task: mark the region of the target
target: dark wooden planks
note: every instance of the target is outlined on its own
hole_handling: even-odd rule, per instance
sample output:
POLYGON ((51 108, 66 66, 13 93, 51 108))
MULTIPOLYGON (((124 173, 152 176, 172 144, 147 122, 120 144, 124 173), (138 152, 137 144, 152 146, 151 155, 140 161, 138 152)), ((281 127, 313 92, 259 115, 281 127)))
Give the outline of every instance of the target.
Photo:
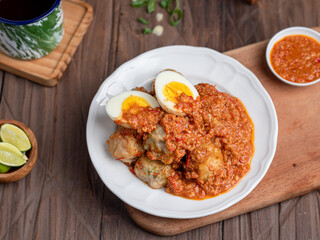
POLYGON ((1 104, 2 90, 2 86, 4 82, 4 80, 5 72, 1 71, 0 72, 0 104, 1 104))
MULTIPOLYGON (((38 162, 32 171, 32 173, 18 183, 0 184, 0 201, 1 209, 0 218, 2 223, 0 227, 0 239, 22 239, 23 236, 32 238, 33 232, 29 230, 34 228, 36 221, 37 212, 42 186, 45 177, 44 168, 38 158, 38 162)), ((5 118, 14 119, 23 122, 32 128, 36 136, 38 136, 38 131, 34 129, 35 125, 32 124, 32 120, 34 120, 38 117, 28 112, 30 111, 29 107, 35 99, 32 99, 32 88, 29 88, 31 84, 10 74, 6 73, 4 81, 3 90, 0 113, 2 119, 5 118)))
POLYGON ((259 0, 245 0, 250 4, 254 4, 259 0))
MULTIPOLYGON (((78 50, 59 87, 50 89, 26 81, 6 73, 3 98, 0 111, 2 118, 12 118, 22 121, 31 127, 36 134, 39 144, 39 158, 36 166, 28 177, 16 183, 0 185, 0 204, 5 207, 0 216, 1 223, 0 234, 0 239, 98 239, 100 235, 100 229, 102 214, 102 204, 101 199, 103 190, 101 181, 96 181, 97 176, 90 163, 85 140, 85 128, 88 110, 91 100, 99 85, 106 75, 105 70, 106 60, 109 55, 109 47, 105 46, 105 54, 101 53, 101 48, 96 48, 91 51, 86 51, 96 44, 103 45, 109 42, 105 38, 91 33, 92 41, 84 43, 85 47, 78 50), (88 68, 93 70, 88 73, 88 68)), ((108 22, 104 20, 105 24, 96 23, 97 30, 107 36, 107 28, 108 22)), ((108 10, 107 5, 103 9, 108 10)))

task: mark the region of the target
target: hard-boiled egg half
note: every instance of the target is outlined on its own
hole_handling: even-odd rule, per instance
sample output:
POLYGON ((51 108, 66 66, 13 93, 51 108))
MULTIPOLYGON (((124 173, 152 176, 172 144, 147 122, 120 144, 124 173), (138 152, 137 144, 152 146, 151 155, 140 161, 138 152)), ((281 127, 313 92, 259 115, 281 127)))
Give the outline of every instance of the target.
POLYGON ((168 69, 163 71, 158 74, 155 80, 155 89, 156 97, 159 103, 163 110, 169 113, 180 115, 184 115, 183 111, 175 108, 176 103, 178 103, 178 97, 183 93, 196 99, 199 95, 197 91, 193 85, 181 74, 173 70, 168 69))
POLYGON ((108 101, 106 105, 106 109, 107 113, 112 120, 117 122, 124 126, 126 126, 126 122, 122 117, 123 112, 130 109, 134 107, 149 107, 154 108, 159 107, 159 105, 156 99, 152 96, 151 95, 144 92, 138 91, 127 91, 113 97, 108 101))

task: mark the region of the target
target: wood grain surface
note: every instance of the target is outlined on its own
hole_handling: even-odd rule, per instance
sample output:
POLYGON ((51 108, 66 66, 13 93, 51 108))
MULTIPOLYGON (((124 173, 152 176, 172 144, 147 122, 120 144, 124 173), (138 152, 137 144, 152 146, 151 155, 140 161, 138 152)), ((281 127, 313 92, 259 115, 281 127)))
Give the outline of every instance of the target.
MULTIPOLYGON (((320 134, 320 115, 314 113, 320 113, 320 104, 314 104, 320 97, 320 84, 302 89, 290 86, 276 79, 271 72, 268 67, 265 60, 265 53, 268 41, 264 41, 259 43, 254 44, 227 52, 225 54, 239 60, 242 64, 250 69, 258 78, 272 97, 277 113, 279 125, 278 141, 276 154, 270 167, 267 174, 258 186, 245 198, 233 206, 221 212, 201 218, 191 219, 171 219, 153 216, 142 212, 128 205, 126 207, 130 215, 136 223, 144 229, 156 234, 166 236, 178 234, 193 229, 223 220, 258 209, 295 197, 302 195, 315 190, 320 190, 320 148, 313 148, 319 144, 320 134), (293 149, 292 146, 300 146, 293 149), (302 139, 301 136, 307 136, 302 139)), ((319 31, 320 27, 314 29, 319 31)))
POLYGON ((247 0, 248 3, 253 4, 257 2, 259 0, 247 0))
POLYGON ((16 75, 38 83, 47 86, 54 86, 56 85, 66 69, 92 20, 93 16, 92 7, 87 3, 76 0, 62 0, 62 6, 64 18, 64 35, 62 40, 58 46, 51 53, 44 57, 39 59, 27 61, 21 61, 10 57, 1 52, 0 53, 0 69, 7 71, 16 75))
MULTIPOLYGON (((95 15, 93 22, 56 88, 47 88, 0 70, 0 119, 13 119, 23 122, 33 130, 38 142, 38 159, 36 165, 26 177, 14 183, 0 184, 0 239, 151 239, 222 239, 226 240, 249 239, 320 239, 320 192, 317 191, 258 210, 235 217, 171 237, 159 237, 143 230, 131 219, 122 202, 103 185, 92 165, 87 150, 85 133, 88 110, 92 99, 103 80, 108 76, 121 64, 143 52, 162 46, 177 44, 183 44, 208 47, 223 52, 268 39, 278 31, 286 27, 297 25, 311 27, 320 26, 319 10, 320 0, 259 0, 255 5, 250 5, 244 0, 180 0, 184 13, 183 21, 177 28, 169 27, 167 13, 161 23, 165 27, 163 36, 143 35, 139 32, 144 27, 135 20, 142 16, 149 18, 152 26, 156 23, 153 15, 146 15, 145 9, 132 9, 127 1, 105 0, 86 0, 92 5, 95 15)), ((289 151, 297 151, 300 146, 292 146, 289 151)), ((318 151, 320 145, 308 146, 318 151)), ((292 94, 299 89, 292 88, 288 92, 292 94)), ((300 127, 308 127, 308 124, 298 123, 300 127)), ((287 133, 289 142, 291 137, 290 128, 287 133)), ((276 107, 281 107, 281 102, 276 102, 276 107)), ((277 85, 265 85, 271 89, 277 85)), ((302 141, 308 136, 300 136, 302 141)), ((314 156, 318 161, 320 156, 314 156)), ((163 9, 157 9, 164 13, 163 9)))

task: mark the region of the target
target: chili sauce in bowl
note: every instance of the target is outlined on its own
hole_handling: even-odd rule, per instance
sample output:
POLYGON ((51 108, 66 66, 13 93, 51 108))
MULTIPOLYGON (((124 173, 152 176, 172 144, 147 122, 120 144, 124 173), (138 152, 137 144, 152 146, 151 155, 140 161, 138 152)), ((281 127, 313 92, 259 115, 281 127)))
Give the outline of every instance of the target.
POLYGON ((276 77, 288 84, 296 86, 306 86, 314 84, 320 81, 320 34, 317 32, 311 29, 303 27, 290 27, 279 32, 270 40, 266 50, 266 59, 269 67, 276 77))

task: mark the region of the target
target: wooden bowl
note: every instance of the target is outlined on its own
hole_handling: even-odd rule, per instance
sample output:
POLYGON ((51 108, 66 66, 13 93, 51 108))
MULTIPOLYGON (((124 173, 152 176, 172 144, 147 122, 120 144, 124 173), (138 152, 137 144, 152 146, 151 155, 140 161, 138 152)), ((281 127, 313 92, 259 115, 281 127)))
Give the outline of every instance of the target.
POLYGON ((34 165, 37 159, 38 152, 38 148, 36 139, 31 129, 24 124, 18 121, 3 119, 5 120, 0 120, 0 126, 6 123, 12 124, 22 129, 27 135, 28 136, 31 143, 32 147, 26 154, 28 158, 28 160, 25 165, 15 168, 11 168, 9 172, 5 173, 0 173, 0 182, 6 183, 11 182, 17 181, 25 176, 30 172, 34 165))

